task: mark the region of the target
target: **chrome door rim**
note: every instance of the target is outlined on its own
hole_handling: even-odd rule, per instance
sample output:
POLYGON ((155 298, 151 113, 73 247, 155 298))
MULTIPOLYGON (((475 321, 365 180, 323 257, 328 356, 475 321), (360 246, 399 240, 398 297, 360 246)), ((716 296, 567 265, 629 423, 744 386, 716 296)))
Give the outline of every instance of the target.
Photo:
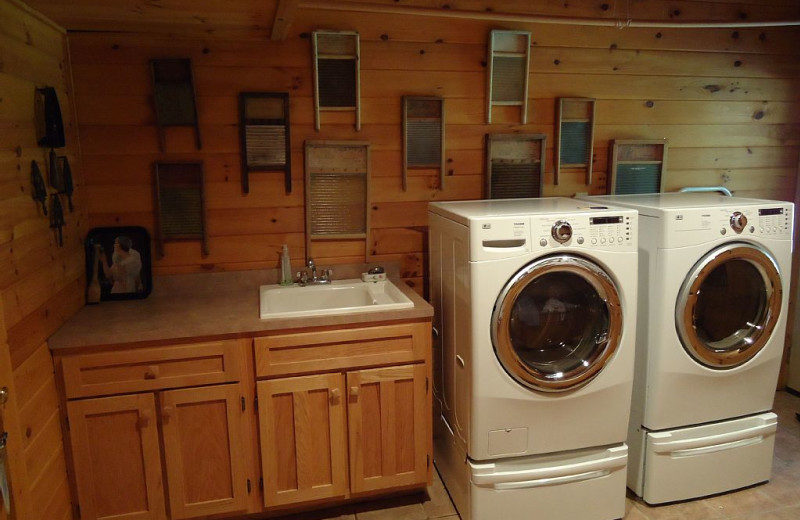
POLYGON ((530 264, 513 276, 502 289, 496 301, 492 315, 491 326, 491 340, 498 359, 506 372, 518 382, 529 388, 546 392, 561 392, 576 389, 586 384, 596 377, 605 367, 619 348, 622 329, 622 312, 619 294, 616 284, 602 268, 587 259, 570 255, 560 255, 542 258, 530 264), (578 275, 590 284, 598 294, 605 304, 608 312, 609 328, 602 348, 598 348, 587 366, 563 373, 561 377, 555 378, 528 365, 521 360, 511 343, 508 324, 511 309, 520 293, 529 283, 542 276, 555 272, 568 272, 578 275))
POLYGON ((768 251, 757 245, 740 242, 734 242, 716 249, 708 253, 696 263, 683 283, 676 302, 675 313, 676 329, 683 348, 694 360, 709 368, 723 370, 737 367, 747 362, 762 350, 770 338, 779 317, 782 305, 782 283, 777 263, 768 251), (693 325, 700 287, 708 275, 717 268, 732 260, 746 261, 756 269, 761 276, 767 295, 764 317, 761 324, 757 324, 752 327, 753 334, 741 339, 736 347, 716 348, 701 338, 693 325))

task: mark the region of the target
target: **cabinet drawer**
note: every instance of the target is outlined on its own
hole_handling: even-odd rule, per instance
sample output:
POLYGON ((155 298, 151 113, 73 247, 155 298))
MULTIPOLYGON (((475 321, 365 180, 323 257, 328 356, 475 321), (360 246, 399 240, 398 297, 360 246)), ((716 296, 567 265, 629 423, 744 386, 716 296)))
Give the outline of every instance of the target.
POLYGON ((62 368, 67 399, 102 395, 231 382, 239 382, 242 350, 239 341, 223 341, 176 345, 89 354, 66 356, 62 359, 62 368))
POLYGON ((284 334, 254 338, 257 376, 264 377, 336 370, 357 367, 403 363, 426 360, 430 349, 430 322, 421 322, 352 329, 341 329, 302 333, 284 334))

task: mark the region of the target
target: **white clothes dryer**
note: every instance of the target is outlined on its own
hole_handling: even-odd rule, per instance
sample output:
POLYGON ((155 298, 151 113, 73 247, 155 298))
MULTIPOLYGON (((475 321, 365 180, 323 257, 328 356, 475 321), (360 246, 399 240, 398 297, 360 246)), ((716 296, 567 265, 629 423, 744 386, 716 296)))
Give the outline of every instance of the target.
POLYGON ((546 198, 431 203, 429 207, 431 299, 434 307, 434 327, 440 334, 434 342, 435 460, 463 520, 530 519, 532 515, 550 520, 605 520, 624 516, 626 437, 632 387, 637 283, 637 212, 631 209, 598 207, 574 199, 546 198))
POLYGON ((684 500, 733 490, 768 480, 770 476, 777 418, 771 411, 783 350, 791 266, 793 209, 792 203, 723 196, 715 193, 667 193, 663 194, 587 197, 587 202, 627 206, 640 211, 639 300, 635 385, 628 442, 632 453, 627 485, 650 504, 684 500))

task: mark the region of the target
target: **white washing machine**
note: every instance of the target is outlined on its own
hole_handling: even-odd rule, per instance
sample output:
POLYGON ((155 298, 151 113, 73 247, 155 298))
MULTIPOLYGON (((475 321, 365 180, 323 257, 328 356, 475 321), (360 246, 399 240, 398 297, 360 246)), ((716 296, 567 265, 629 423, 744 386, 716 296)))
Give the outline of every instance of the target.
POLYGON ((434 325, 439 337, 434 341, 435 462, 463 520, 518 520, 534 518, 553 520, 604 520, 624 517, 627 452, 626 437, 633 378, 637 274, 637 212, 629 209, 591 208, 589 203, 562 198, 437 202, 429 205, 431 299, 435 310, 434 325))
POLYGON ((635 386, 628 443, 631 447, 628 486, 648 503, 657 504, 716 494, 767 481, 770 477, 777 417, 771 412, 784 344, 791 264, 793 209, 792 203, 730 197, 712 193, 668 193, 664 194, 587 197, 593 203, 621 205, 637 209, 640 215, 639 300, 635 386))

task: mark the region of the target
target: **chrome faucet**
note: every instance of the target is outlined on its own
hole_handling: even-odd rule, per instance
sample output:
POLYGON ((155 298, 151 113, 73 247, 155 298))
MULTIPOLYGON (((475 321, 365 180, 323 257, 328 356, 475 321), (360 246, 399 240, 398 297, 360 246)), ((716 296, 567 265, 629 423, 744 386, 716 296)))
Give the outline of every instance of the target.
POLYGON ((307 265, 310 270, 310 278, 307 270, 297 272, 297 282, 299 286, 328 284, 332 283, 333 269, 322 269, 322 276, 318 276, 316 264, 313 259, 309 258, 307 265))
POLYGON ((311 282, 314 283, 318 280, 316 266, 313 260, 314 259, 309 258, 307 264, 307 265, 311 270, 311 282))

